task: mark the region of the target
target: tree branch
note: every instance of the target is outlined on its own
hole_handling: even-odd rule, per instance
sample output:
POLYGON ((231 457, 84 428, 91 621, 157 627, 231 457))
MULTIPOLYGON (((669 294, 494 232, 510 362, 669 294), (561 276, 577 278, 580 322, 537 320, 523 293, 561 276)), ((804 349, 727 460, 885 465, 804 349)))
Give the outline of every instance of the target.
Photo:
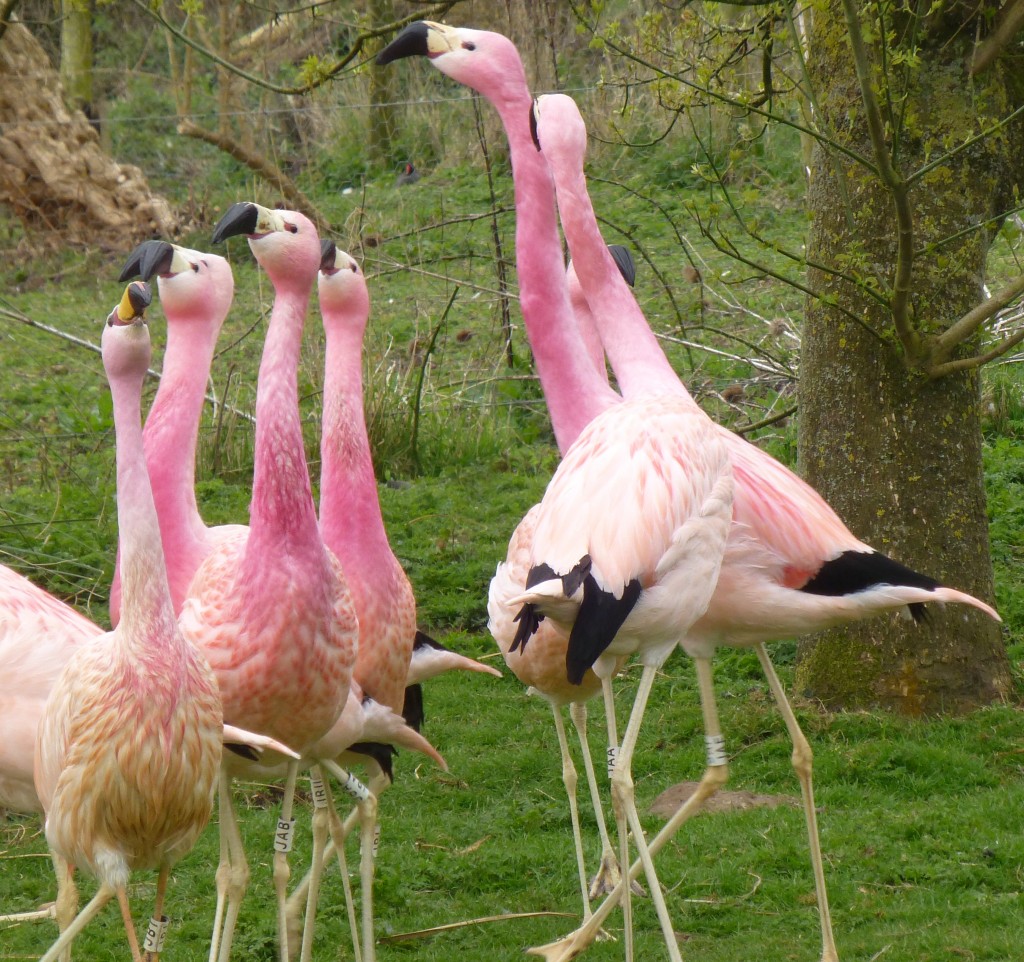
POLYGON ((960 371, 979 368, 1006 353, 1024 340, 1024 328, 1000 342, 989 351, 981 355, 950 361, 930 367, 926 372, 929 378, 936 379, 960 371))
POLYGON ((943 361, 949 357, 955 348, 972 335, 988 320, 1007 306, 1024 292, 1024 274, 1003 289, 974 307, 942 333, 934 337, 930 342, 933 349, 933 357, 943 361))
POLYGON ((865 117, 877 164, 878 172, 893 201, 897 220, 897 239, 896 266, 892 284, 893 293, 890 308, 895 329, 909 361, 913 365, 920 358, 921 346, 920 336, 910 323, 910 284, 914 257, 913 242, 913 218, 907 185, 893 167, 891 153, 886 143, 881 111, 875 94, 870 61, 854 0, 843 0, 843 7, 848 29, 855 69, 861 91, 862 102, 865 108, 865 117))
POLYGON ((201 127, 190 120, 180 120, 177 129, 179 134, 201 140, 214 146, 228 154, 258 174, 278 189, 293 208, 302 211, 316 221, 320 230, 329 226, 329 222, 316 206, 298 187, 294 182, 266 157, 249 151, 235 139, 201 127))
POLYGON ((414 13, 391 23, 360 32, 354 39, 348 51, 344 56, 329 67, 319 69, 315 78, 298 86, 284 86, 275 84, 241 69, 179 30, 163 17, 161 13, 143 0, 131 0, 135 5, 152 17, 168 32, 212 62, 237 75, 254 85, 282 95, 302 95, 320 87, 339 73, 355 59, 369 40, 389 35, 414 21, 422 19, 441 19, 461 0, 445 0, 420 13, 414 13))
POLYGON ((969 76, 974 77, 988 69, 1011 42, 1024 24, 1024 0, 1011 0, 998 11, 993 31, 975 48, 969 70, 969 76))

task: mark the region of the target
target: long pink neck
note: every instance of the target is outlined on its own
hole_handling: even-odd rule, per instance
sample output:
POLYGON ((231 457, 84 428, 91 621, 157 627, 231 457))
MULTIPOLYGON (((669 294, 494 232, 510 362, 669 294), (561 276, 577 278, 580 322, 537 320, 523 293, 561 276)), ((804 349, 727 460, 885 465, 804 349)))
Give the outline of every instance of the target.
POLYGON ((169 651, 182 650, 184 645, 177 630, 175 613, 171 604, 158 521, 144 454, 141 424, 141 393, 143 373, 119 375, 110 378, 116 439, 117 507, 121 561, 122 597, 121 616, 117 631, 124 644, 154 668, 153 652, 165 657, 169 651))
POLYGON ((534 145, 529 128, 531 99, 524 85, 521 91, 509 92, 493 102, 502 120, 510 146, 517 217, 516 230, 516 252, 522 313, 559 449, 563 454, 593 417, 620 400, 613 390, 602 380, 580 346, 568 294, 561 248, 558 237, 553 183, 546 161, 534 145))
POLYGON ((565 163, 560 153, 551 152, 550 162, 556 185, 559 213, 574 267, 587 298, 604 347, 624 397, 669 393, 689 396, 658 343, 632 293, 619 271, 602 237, 587 189, 581 159, 573 163, 565 163))
POLYGON ((298 402, 297 378, 302 331, 309 295, 309 286, 282 286, 278 288, 271 316, 258 376, 253 490, 250 511, 250 531, 246 552, 246 564, 250 571, 262 569, 284 550, 297 555, 307 551, 321 552, 321 545, 305 454, 298 402))
POLYGON ((383 522, 364 415, 362 369, 362 326, 341 316, 325 317, 326 343, 323 422, 321 446, 320 528, 324 543, 335 553, 346 572, 373 583, 376 574, 385 575, 395 563, 383 522))
POLYGON ((195 467, 197 439, 207 381, 216 342, 217 330, 199 322, 182 324, 171 318, 168 324, 168 337, 160 386, 145 424, 143 440, 160 526, 173 602, 176 610, 180 610, 188 584, 207 552, 206 527, 198 511, 195 495, 195 467))

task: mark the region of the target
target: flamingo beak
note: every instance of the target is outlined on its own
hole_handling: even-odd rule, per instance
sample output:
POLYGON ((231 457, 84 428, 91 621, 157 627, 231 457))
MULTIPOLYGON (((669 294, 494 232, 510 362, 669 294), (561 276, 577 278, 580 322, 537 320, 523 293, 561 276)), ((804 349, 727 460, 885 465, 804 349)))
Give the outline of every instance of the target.
POLYGON ((390 64, 396 60, 416 56, 428 56, 430 52, 429 43, 430 26, 427 21, 417 21, 404 28, 393 41, 378 54, 375 63, 380 66, 390 64))
POLYGON ((337 248, 335 242, 327 237, 321 240, 321 258, 320 271, 325 274, 332 273, 337 270, 336 260, 337 248))
POLYGON ((232 205, 216 225, 212 237, 212 243, 217 244, 229 237, 241 235, 250 235, 256 233, 262 208, 252 202, 240 202, 232 205))
POLYGON ((150 286, 142 281, 134 281, 127 285, 120 301, 108 318, 107 325, 129 325, 144 318, 145 309, 152 303, 152 292, 150 286))

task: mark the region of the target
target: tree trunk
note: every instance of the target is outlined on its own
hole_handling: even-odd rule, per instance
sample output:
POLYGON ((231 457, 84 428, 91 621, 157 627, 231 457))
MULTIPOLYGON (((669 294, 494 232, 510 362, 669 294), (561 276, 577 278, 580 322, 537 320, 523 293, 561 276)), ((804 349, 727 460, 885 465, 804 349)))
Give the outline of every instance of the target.
MULTIPOLYGON (((991 602, 993 591, 982 469, 978 374, 975 370, 932 380, 914 370, 901 353, 888 309, 851 284, 817 269, 807 276, 812 290, 834 301, 810 300, 802 342, 799 453, 803 474, 835 508, 858 537, 913 568, 991 602)), ((798 687, 831 707, 885 706, 909 715, 966 710, 1005 697, 1011 682, 998 626, 976 610, 954 605, 943 612, 932 605, 924 623, 881 619, 825 633, 800 644, 798 687)), ((926 247, 993 217, 1005 197, 1013 166, 1006 137, 989 137, 932 171, 912 191, 916 258, 912 280, 912 321, 921 333, 940 331, 980 300, 990 233, 972 231, 929 252, 926 247)), ((961 23, 930 24, 918 34, 920 66, 905 69, 899 85, 889 76, 892 101, 898 105, 885 131, 899 171, 910 172, 972 134, 977 117, 1005 115, 1007 94, 997 72, 972 85, 965 74, 975 28, 961 23)), ((892 201, 878 176, 838 154, 817 150, 809 199, 812 218, 809 261, 877 279, 883 291, 892 283, 897 241, 892 201)), ((872 152, 840 2, 830 2, 826 13, 816 16, 810 45, 822 127, 846 147, 870 159, 872 152)))
MULTIPOLYGON (((393 139, 397 128, 396 85, 399 74, 394 70, 374 65, 370 67, 369 147, 371 162, 382 167, 399 159, 393 156, 393 139)), ((392 0, 370 0, 369 8, 371 25, 375 27, 394 21, 394 10, 392 0)), ((385 45, 389 38, 382 38, 379 42, 380 48, 385 45)))
POLYGON ((61 50, 60 77, 69 107, 81 111, 91 120, 95 120, 97 115, 93 104, 93 53, 92 30, 92 4, 81 0, 61 0, 61 50))
POLYGON ((152 192, 139 168, 117 163, 100 149, 98 134, 81 112, 67 110, 57 74, 41 46, 21 23, 12 20, 0 41, 0 120, 4 130, 0 142, 0 202, 9 206, 35 241, 50 234, 61 243, 97 245, 123 251, 138 239, 156 234, 172 235, 176 224, 167 201, 152 192))

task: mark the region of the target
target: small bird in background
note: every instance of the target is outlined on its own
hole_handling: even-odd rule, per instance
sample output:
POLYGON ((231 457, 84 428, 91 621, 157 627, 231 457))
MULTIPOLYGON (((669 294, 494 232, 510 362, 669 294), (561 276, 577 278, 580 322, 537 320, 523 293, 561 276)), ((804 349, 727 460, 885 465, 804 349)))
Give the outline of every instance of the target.
POLYGON ((145 944, 147 961, 159 958, 166 923, 162 911, 170 868, 191 849, 210 817, 221 757, 222 710, 217 682, 207 661, 180 633, 171 602, 156 513, 144 457, 141 424, 141 392, 151 357, 150 338, 143 314, 152 299, 148 284, 133 282, 107 320, 102 339, 102 358, 111 389, 116 437, 117 503, 122 579, 122 618, 115 629, 76 649, 51 692, 39 727, 35 761, 35 785, 46 815, 45 832, 59 875, 83 867, 100 881, 99 891, 42 958, 54 961, 112 897, 118 897, 134 962, 142 960, 126 892, 132 871, 159 869, 154 915, 145 944))
POLYGON ((416 183, 420 178, 420 174, 411 162, 406 162, 396 178, 396 185, 399 186, 416 183))

